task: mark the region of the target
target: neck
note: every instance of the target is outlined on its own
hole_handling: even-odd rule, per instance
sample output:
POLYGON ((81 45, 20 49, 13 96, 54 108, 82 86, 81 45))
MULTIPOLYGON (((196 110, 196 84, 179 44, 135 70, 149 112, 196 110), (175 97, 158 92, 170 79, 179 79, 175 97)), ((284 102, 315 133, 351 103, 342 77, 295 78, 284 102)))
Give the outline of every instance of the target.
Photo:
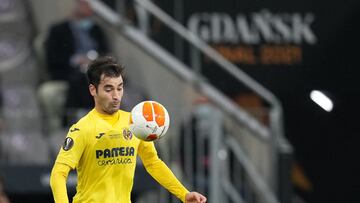
POLYGON ((107 116, 113 116, 119 111, 116 111, 111 114, 105 111, 101 108, 99 106, 95 106, 95 110, 100 114, 107 116))
POLYGON ((95 112, 99 118, 100 117, 103 120, 109 124, 113 126, 114 125, 119 121, 120 113, 121 112, 117 111, 113 114, 109 114, 105 112, 101 111, 99 111, 96 109, 95 108, 95 112))

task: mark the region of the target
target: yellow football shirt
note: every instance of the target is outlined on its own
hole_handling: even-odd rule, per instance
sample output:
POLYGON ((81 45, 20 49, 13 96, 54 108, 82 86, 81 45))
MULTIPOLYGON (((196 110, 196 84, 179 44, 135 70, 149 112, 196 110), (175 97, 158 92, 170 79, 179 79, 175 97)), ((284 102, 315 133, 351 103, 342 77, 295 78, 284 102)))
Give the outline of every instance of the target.
POLYGON ((76 168, 78 176, 77 192, 73 199, 73 203, 86 202, 123 203, 131 203, 130 194, 132 189, 137 155, 141 158, 146 169, 158 182, 183 201, 188 190, 179 182, 170 170, 158 157, 153 142, 145 142, 138 139, 128 130, 130 113, 121 110, 111 116, 98 113, 94 108, 77 123, 71 127, 57 158, 55 162, 69 165, 72 169, 76 168))

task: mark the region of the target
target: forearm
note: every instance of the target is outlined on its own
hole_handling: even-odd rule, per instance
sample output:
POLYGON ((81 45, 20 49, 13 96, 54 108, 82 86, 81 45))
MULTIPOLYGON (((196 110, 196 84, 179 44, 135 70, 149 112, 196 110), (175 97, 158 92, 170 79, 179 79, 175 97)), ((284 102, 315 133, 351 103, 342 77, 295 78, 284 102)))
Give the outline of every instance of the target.
POLYGON ((189 192, 180 182, 173 173, 162 160, 157 160, 156 162, 146 167, 146 169, 151 176, 164 187, 170 192, 176 196, 183 202, 185 202, 185 195, 189 192))
POLYGON ((71 168, 67 165, 58 163, 55 163, 51 173, 50 180, 50 184, 52 191, 55 203, 67 203, 69 202, 67 192, 66 183, 67 177, 71 168))

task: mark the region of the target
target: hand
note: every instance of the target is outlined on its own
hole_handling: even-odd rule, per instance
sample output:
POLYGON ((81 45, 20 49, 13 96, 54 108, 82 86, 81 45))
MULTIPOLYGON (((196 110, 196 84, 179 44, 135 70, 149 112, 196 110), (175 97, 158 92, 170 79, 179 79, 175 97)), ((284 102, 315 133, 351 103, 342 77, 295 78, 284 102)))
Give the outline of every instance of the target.
POLYGON ((72 60, 73 64, 79 66, 81 65, 90 63, 92 61, 84 54, 76 54, 72 56, 72 60))
POLYGON ((197 192, 190 192, 186 194, 185 199, 185 203, 205 203, 207 200, 207 198, 201 194, 197 192))
POLYGON ((83 54, 75 54, 71 57, 70 62, 71 64, 74 68, 78 68, 79 71, 83 73, 86 73, 88 64, 92 61, 85 55, 83 54))

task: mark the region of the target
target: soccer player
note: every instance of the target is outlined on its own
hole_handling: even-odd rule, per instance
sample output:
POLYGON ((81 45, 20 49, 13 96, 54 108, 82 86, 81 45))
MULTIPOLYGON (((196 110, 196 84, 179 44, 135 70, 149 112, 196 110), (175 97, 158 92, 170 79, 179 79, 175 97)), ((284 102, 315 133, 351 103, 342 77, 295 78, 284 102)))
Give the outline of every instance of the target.
POLYGON ((100 57, 92 62, 89 66, 87 73, 89 84, 89 90, 95 101, 95 107, 86 115, 70 128, 51 172, 50 183, 52 190, 54 199, 56 203, 67 203, 68 201, 66 182, 70 169, 76 169, 78 176, 77 192, 73 199, 74 203, 84 202, 109 203, 131 203, 130 196, 133 184, 136 161, 136 156, 139 155, 148 173, 153 177, 164 187, 184 202, 189 203, 205 203, 207 198, 197 192, 189 192, 178 180, 164 162, 159 159, 153 142, 148 142, 142 141, 133 136, 129 130, 129 117, 131 113, 119 110, 121 99, 123 95, 124 87, 122 75, 123 67, 117 63, 112 57, 100 57))

